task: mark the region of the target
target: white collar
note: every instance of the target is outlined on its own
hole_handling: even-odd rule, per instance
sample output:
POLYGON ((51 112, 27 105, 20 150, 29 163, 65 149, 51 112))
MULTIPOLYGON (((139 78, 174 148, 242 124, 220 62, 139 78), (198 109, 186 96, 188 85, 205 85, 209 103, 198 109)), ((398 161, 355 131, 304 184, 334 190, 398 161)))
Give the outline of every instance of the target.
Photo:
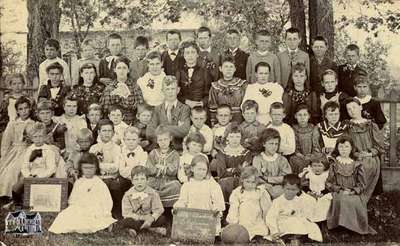
POLYGON ((258 50, 257 49, 257 53, 262 56, 264 56, 268 54, 270 52, 267 50, 262 52, 258 50))
POLYGON ((356 98, 359 100, 361 104, 365 104, 369 102, 372 98, 372 96, 371 95, 367 95, 363 98, 355 97, 356 98))
POLYGON ((172 103, 165 101, 165 108, 168 108, 168 105, 171 105, 176 108, 177 106, 178 100, 177 99, 172 103))
POLYGON ((368 121, 368 119, 362 118, 363 119, 354 120, 356 119, 351 119, 350 121, 355 123, 360 124, 364 123, 368 121))
POLYGON ((289 47, 287 50, 288 50, 288 53, 293 52, 296 54, 298 52, 298 48, 297 48, 293 50, 292 51, 289 47))
POLYGON ((207 47, 209 48, 203 49, 199 47, 201 53, 202 52, 206 52, 211 53, 211 46, 207 47))
POLYGON ((168 49, 168 54, 171 56, 172 53, 174 53, 176 57, 178 54, 179 50, 177 49, 178 50, 174 50, 168 49))
POLYGON ((353 162, 354 161, 350 158, 344 158, 340 156, 336 157, 336 158, 340 163, 345 164, 352 164, 353 162))
POLYGON ((239 48, 238 47, 233 50, 229 48, 227 49, 232 53, 236 53, 237 52, 239 48))
POLYGON ((263 159, 267 161, 275 161, 278 157, 279 156, 278 153, 276 153, 272 156, 267 156, 263 151, 261 154, 263 159))
POLYGON ((133 150, 128 150, 126 146, 123 147, 123 152, 125 153, 129 153, 133 152, 136 153, 140 153, 144 151, 140 145, 139 145, 132 151, 133 150))

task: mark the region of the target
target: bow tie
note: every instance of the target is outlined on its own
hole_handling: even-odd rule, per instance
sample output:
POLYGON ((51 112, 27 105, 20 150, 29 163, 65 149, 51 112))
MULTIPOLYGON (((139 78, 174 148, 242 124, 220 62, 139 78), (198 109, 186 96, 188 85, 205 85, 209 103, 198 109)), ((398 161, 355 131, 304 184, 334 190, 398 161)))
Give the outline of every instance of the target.
POLYGON ((135 153, 133 152, 131 152, 127 154, 128 159, 129 158, 132 157, 132 159, 135 155, 135 153))

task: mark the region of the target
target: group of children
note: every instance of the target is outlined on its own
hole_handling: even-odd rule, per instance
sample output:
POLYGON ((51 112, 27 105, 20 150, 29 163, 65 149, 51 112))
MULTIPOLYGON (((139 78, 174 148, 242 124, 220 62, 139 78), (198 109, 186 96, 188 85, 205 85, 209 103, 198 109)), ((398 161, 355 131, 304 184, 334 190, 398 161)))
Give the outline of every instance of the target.
MULTIPOLYGON (((39 68, 46 71, 46 79, 40 88, 36 101, 23 95, 24 79, 20 74, 10 78, 10 94, 0 106, 1 123, 7 125, 2 137, 0 167, 0 196, 12 198, 7 206, 13 203, 18 206, 22 203, 24 178, 69 178, 69 207, 59 213, 49 230, 55 233, 79 232, 90 233, 107 228, 111 231, 127 228, 132 236, 144 228, 165 226, 170 236, 174 209, 182 207, 212 210, 220 220, 215 226, 218 234, 226 224, 240 224, 246 228, 253 239, 266 237, 274 241, 286 234, 308 235, 311 240, 323 241, 319 225, 325 220, 329 229, 341 226, 361 234, 376 233, 368 224, 367 203, 377 186, 380 175, 380 155, 383 151, 381 129, 386 121, 379 104, 370 95, 368 78, 364 72, 353 72, 360 65, 353 61, 338 68, 320 52, 328 44, 320 36, 313 41, 312 47, 316 47, 310 63, 309 55, 299 49, 300 38, 298 30, 291 28, 286 33, 286 50, 278 54, 270 53, 271 36, 265 29, 255 34, 256 50, 249 55, 239 48, 240 34, 235 30, 227 30, 227 50, 218 54, 210 45, 211 30, 202 26, 197 32, 198 42, 186 41, 179 46, 181 39, 179 31, 170 31, 166 34, 168 49, 161 54, 157 51, 148 52, 149 44, 147 38, 139 37, 135 41, 136 57, 131 60, 122 54, 122 38, 117 34, 110 35, 106 43, 111 54, 100 60, 94 56, 93 40, 83 42, 82 57, 72 70, 79 71, 77 83, 64 76, 65 66, 54 54, 60 47, 56 40, 47 40, 45 52, 47 59, 39 68)), ((357 46, 349 45, 345 54, 360 54, 357 46)))

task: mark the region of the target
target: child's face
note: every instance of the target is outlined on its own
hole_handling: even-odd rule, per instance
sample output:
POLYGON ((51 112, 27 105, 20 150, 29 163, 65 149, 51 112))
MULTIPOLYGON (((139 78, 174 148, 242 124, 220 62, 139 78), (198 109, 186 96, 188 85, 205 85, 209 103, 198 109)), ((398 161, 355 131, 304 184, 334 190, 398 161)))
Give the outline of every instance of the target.
POLYGON ((268 67, 259 66, 257 71, 256 74, 257 82, 261 84, 265 84, 265 83, 269 82, 269 76, 270 72, 268 67))
POLYGON ((298 33, 287 33, 286 38, 286 44, 289 48, 289 49, 293 50, 297 49, 301 40, 298 33))
POLYGON ((201 32, 199 33, 198 34, 197 41, 199 46, 203 49, 207 49, 210 45, 210 41, 211 39, 209 33, 210 32, 201 32))
POLYGON ((118 125, 122 122, 123 116, 121 111, 119 110, 114 110, 109 113, 109 118, 113 123, 114 125, 118 125))
POLYGON ((148 71, 149 71, 151 75, 155 76, 159 75, 162 71, 162 65, 160 59, 156 58, 152 59, 148 59, 148 71))
POLYGON ((170 144, 171 140, 171 137, 169 133, 163 133, 165 134, 158 135, 157 138, 157 142, 160 148, 164 150, 169 149, 170 144))
POLYGON ((32 134, 30 137, 33 143, 37 146, 42 146, 44 144, 45 140, 45 131, 43 130, 39 130, 41 131, 38 131, 32 134))
POLYGON ((192 111, 191 120, 193 124, 197 129, 201 129, 205 123, 207 118, 206 113, 207 112, 196 112, 192 111))
POLYGON ((122 43, 120 39, 109 39, 108 42, 108 48, 111 54, 111 55, 116 56, 120 54, 122 47, 122 43))
POLYGON ((183 54, 185 60, 187 64, 192 65, 196 64, 198 56, 197 50, 193 47, 191 46, 184 49, 183 54))
POLYGON ((144 110, 146 111, 141 112, 138 116, 138 118, 139 122, 145 125, 149 124, 152 117, 152 112, 150 111, 144 110))
POLYGON ((228 48, 233 49, 237 49, 235 48, 239 47, 240 41, 240 37, 239 35, 235 33, 230 33, 232 34, 227 34, 226 39, 226 43, 228 47, 228 48))
POLYGON ((346 103, 346 108, 349 115, 349 116, 353 119, 359 118, 361 115, 362 106, 358 104, 355 102, 351 102, 347 104, 346 103))
POLYGON ((241 143, 241 137, 242 137, 241 133, 240 133, 232 132, 234 133, 230 133, 227 135, 227 139, 229 146, 234 147, 239 147, 241 143))
POLYGON ((193 178, 196 180, 203 180, 205 179, 207 175, 208 169, 207 163, 203 162, 199 162, 194 165, 193 168, 193 178))
POLYGON ((256 177, 256 176, 252 175, 254 176, 251 176, 242 180, 242 183, 244 190, 255 190, 257 186, 256 177))
POLYGON ((359 59, 359 55, 356 50, 346 50, 345 55, 346 59, 348 64, 354 65, 358 63, 359 59))
POLYGON ((306 71, 294 71, 293 75, 292 76, 294 85, 297 87, 304 87, 306 78, 307 78, 306 71))
POLYGON ((52 117, 53 115, 53 111, 51 110, 47 110, 48 109, 44 110, 40 110, 38 113, 39 120, 46 125, 50 124, 51 122, 52 117))
POLYGON ((64 108, 65 114, 66 116, 70 116, 71 117, 76 115, 77 113, 78 106, 78 102, 77 101, 67 100, 66 100, 64 104, 64 108))
POLYGON ((200 143, 194 142, 196 141, 193 141, 189 142, 187 147, 188 147, 189 152, 192 154, 197 154, 201 153, 202 149, 203 149, 203 145, 200 143))
POLYGON ((114 134, 114 131, 112 126, 110 125, 103 125, 99 131, 99 135, 102 141, 102 142, 106 143, 110 142, 114 134))
POLYGON ((179 88, 176 83, 172 83, 168 85, 164 85, 162 89, 163 93, 165 97, 165 101, 172 102, 176 100, 179 92, 179 88))
POLYGON ((89 179, 93 177, 96 173, 96 166, 94 164, 90 163, 81 163, 81 166, 82 176, 89 179))
POLYGON ((330 74, 328 74, 323 77, 322 85, 325 91, 326 92, 330 93, 335 91, 338 84, 337 80, 335 76, 330 74))
POLYGON ((266 141, 263 146, 266 154, 271 155, 273 155, 278 152, 279 146, 279 139, 275 138, 274 138, 266 141))
POLYGON ((226 62, 228 61, 224 62, 220 68, 221 73, 222 72, 224 79, 228 80, 232 79, 236 70, 235 64, 230 62, 226 62))
POLYGON ((77 142, 81 151, 88 151, 90 149, 92 142, 90 138, 86 138, 78 137, 77 140, 77 142))
POLYGON ((138 192, 144 191, 147 186, 147 178, 145 174, 140 173, 138 174, 133 176, 132 179, 132 184, 136 191, 140 191, 138 192))
POLYGON ((135 49, 135 53, 137 57, 141 60, 144 59, 147 53, 148 49, 143 45, 138 45, 135 49))
POLYGON ((345 157, 349 157, 351 153, 352 149, 352 147, 350 143, 350 142, 347 141, 343 143, 339 143, 337 147, 338 147, 338 151, 340 156, 345 157))
POLYGON ((327 47, 324 41, 317 40, 316 42, 315 40, 312 46, 312 50, 316 57, 324 57, 325 54, 327 50, 327 47))
POLYGON ((297 184, 290 184, 288 183, 284 185, 284 195, 287 200, 291 200, 299 193, 300 189, 297 184))
POLYGON ((271 108, 270 112, 270 116, 272 121, 272 124, 277 126, 282 124, 285 116, 284 110, 283 108, 273 109, 271 108))
POLYGON ((179 46, 180 40, 179 35, 177 34, 167 34, 167 45, 170 50, 177 50, 179 46))
POLYGON ((30 112, 30 107, 28 103, 22 103, 17 106, 17 113, 19 117, 23 120, 25 120, 29 118, 30 112))
POLYGON ((357 97, 362 98, 363 98, 369 94, 370 88, 368 84, 366 83, 359 83, 354 87, 357 95, 357 97))
POLYGON ((117 63, 114 71, 115 71, 117 78, 126 78, 128 74, 129 70, 129 69, 128 65, 123 62, 118 62, 120 63, 117 63))
POLYGON ((228 108, 219 108, 218 110, 217 108, 217 113, 216 117, 218 122, 221 126, 226 126, 230 122, 232 117, 231 112, 232 111, 228 108))
POLYGON ((23 89, 24 85, 23 81, 19 78, 12 78, 12 80, 10 82, 11 91, 15 93, 21 93, 23 89))
POLYGON ((88 112, 87 117, 88 119, 91 124, 97 124, 101 117, 101 112, 98 110, 92 110, 88 112))
POLYGON ((300 126, 307 126, 308 122, 310 118, 310 115, 306 109, 302 109, 298 111, 295 115, 295 117, 297 121, 300 126))
POLYGON ((82 77, 85 84, 92 84, 96 75, 95 69, 93 68, 89 68, 87 69, 83 69, 83 71, 81 73, 81 77, 82 77))
POLYGON ((257 48, 260 51, 266 51, 270 48, 271 42, 271 37, 269 36, 265 36, 257 35, 255 41, 257 48))
POLYGON ((244 120, 248 123, 252 123, 256 121, 257 113, 256 109, 254 108, 251 108, 244 110, 243 114, 244 120))
POLYGON ((51 86, 54 87, 59 87, 61 83, 62 75, 61 71, 57 68, 55 69, 50 69, 48 72, 48 78, 49 78, 51 82, 51 86))
POLYGON ((81 51, 82 58, 88 59, 91 58, 95 57, 95 52, 96 52, 94 47, 91 45, 84 45, 86 46, 82 46, 82 53, 81 51))
POLYGON ((339 121, 340 117, 340 115, 339 108, 335 108, 333 111, 331 108, 327 108, 326 113, 325 111, 325 116, 327 120, 330 125, 334 125, 339 121))
POLYGON ((45 48, 45 55, 47 59, 53 59, 57 57, 58 51, 55 47, 50 46, 46 45, 45 48))
POLYGON ((128 132, 128 133, 125 134, 124 138, 124 142, 128 150, 135 150, 139 143, 139 136, 137 134, 128 132))
POLYGON ((325 168, 323 164, 324 163, 318 162, 313 162, 311 165, 312 172, 317 175, 319 175, 323 173, 325 168))

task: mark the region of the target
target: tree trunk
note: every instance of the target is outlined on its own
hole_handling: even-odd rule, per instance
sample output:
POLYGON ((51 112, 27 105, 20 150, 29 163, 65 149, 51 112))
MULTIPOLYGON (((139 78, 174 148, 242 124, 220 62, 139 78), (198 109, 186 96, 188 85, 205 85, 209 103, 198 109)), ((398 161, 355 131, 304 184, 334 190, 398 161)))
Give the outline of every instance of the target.
POLYGON ((61 0, 27 0, 28 16, 28 24, 27 47, 27 75, 31 86, 38 85, 39 64, 45 60, 44 49, 44 44, 46 39, 53 38, 58 39, 59 35, 59 27, 61 15, 61 10, 59 4, 61 0))
POLYGON ((291 26, 296 28, 299 29, 300 33, 301 41, 300 48, 305 51, 307 51, 307 40, 306 31, 305 8, 303 0, 288 0, 288 1, 290 8, 290 18, 291 26))
POLYGON ((330 59, 334 59, 334 26, 333 11, 333 7, 332 0, 309 0, 309 21, 310 39, 310 43, 313 38, 317 36, 323 36, 328 42, 328 46, 327 55, 330 59))

